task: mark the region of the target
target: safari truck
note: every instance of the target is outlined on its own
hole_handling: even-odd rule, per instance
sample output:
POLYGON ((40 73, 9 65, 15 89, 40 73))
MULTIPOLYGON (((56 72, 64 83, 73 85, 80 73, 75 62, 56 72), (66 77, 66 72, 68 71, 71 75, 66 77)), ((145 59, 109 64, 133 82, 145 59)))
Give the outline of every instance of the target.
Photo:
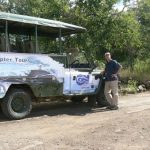
POLYGON ((51 100, 56 98, 60 99, 63 98, 68 98, 74 102, 78 101, 82 101, 87 96, 89 104, 93 104, 98 96, 102 97, 103 93, 99 92, 102 87, 103 79, 97 77, 100 73, 100 72, 93 63, 88 60, 84 53, 80 54, 71 61, 71 54, 62 54, 61 49, 62 42, 62 37, 73 34, 81 33, 86 31, 86 29, 82 27, 58 21, 45 19, 34 17, 15 14, 9 13, 0 12, 0 102, 2 110, 5 116, 11 119, 21 119, 25 117, 30 114, 32 107, 32 102, 36 102, 47 99, 51 100), (46 37, 50 39, 56 39, 57 43, 59 43, 60 54, 44 54, 40 53, 39 49, 40 37, 46 37))

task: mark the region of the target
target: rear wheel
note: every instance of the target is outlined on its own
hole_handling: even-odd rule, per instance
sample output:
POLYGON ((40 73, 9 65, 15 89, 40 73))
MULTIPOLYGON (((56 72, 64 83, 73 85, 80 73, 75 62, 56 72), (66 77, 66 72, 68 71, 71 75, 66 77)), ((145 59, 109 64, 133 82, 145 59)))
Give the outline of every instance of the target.
POLYGON ((30 114, 32 107, 31 98, 30 94, 25 91, 21 89, 14 89, 10 90, 2 101, 1 105, 2 109, 3 112, 5 116, 11 119, 21 119, 25 117, 30 114))

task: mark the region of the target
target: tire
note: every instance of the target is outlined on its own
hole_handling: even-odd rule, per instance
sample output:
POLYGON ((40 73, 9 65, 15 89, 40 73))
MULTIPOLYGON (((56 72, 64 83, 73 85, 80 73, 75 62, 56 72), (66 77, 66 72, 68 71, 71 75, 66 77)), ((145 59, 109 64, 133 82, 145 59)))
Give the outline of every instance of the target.
POLYGON ((21 89, 13 89, 11 90, 7 93, 5 97, 2 101, 1 105, 2 111, 7 118, 12 119, 21 119, 25 117, 30 114, 32 107, 31 98, 30 94, 25 91, 21 89))

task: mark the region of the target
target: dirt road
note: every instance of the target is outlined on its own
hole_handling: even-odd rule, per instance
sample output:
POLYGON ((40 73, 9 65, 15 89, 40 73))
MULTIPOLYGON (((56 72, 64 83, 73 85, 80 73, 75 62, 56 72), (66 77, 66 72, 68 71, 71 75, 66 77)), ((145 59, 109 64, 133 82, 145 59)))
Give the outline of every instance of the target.
POLYGON ((141 94, 126 96, 120 98, 120 109, 116 111, 106 111, 105 108, 97 108, 91 109, 84 104, 80 105, 74 105, 70 103, 56 104, 41 104, 36 106, 29 117, 25 119, 17 121, 10 121, 5 119, 5 118, 0 111, 0 150, 150 150, 150 92, 141 94))

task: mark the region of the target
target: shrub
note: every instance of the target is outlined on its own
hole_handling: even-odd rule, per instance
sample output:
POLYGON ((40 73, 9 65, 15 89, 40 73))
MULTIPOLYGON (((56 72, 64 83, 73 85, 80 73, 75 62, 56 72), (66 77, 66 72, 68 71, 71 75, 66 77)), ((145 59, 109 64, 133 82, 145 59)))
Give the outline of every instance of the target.
POLYGON ((131 71, 129 67, 126 68, 121 71, 121 79, 126 81, 126 84, 128 80, 131 79, 138 81, 138 83, 144 83, 146 81, 150 80, 150 59, 145 60, 141 60, 137 59, 138 60, 135 60, 134 70, 131 71))
POLYGON ((133 80, 128 80, 128 86, 127 84, 128 93, 136 93, 137 91, 137 81, 133 80))

